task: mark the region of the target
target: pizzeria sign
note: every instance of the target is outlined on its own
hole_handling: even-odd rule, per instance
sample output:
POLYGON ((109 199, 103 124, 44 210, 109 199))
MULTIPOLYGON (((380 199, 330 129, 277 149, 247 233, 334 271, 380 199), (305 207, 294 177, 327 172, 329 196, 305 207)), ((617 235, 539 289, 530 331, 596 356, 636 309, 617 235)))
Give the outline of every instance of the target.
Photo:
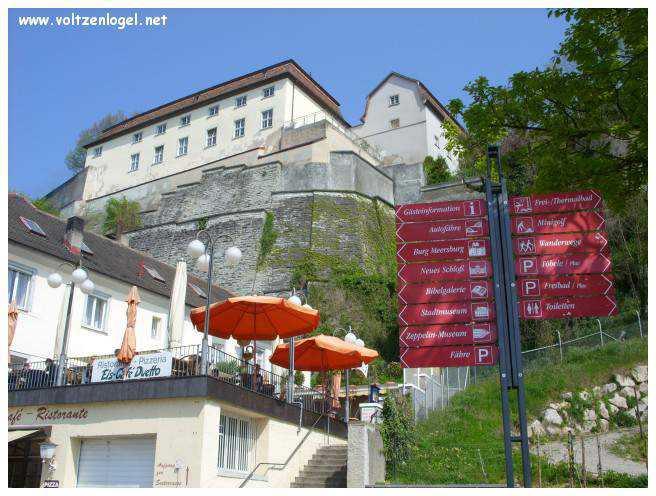
POLYGON ((105 359, 97 359, 93 361, 91 382, 106 382, 127 380, 146 379, 171 376, 172 368, 172 354, 168 351, 141 355, 136 355, 129 364, 124 364, 115 358, 105 359))

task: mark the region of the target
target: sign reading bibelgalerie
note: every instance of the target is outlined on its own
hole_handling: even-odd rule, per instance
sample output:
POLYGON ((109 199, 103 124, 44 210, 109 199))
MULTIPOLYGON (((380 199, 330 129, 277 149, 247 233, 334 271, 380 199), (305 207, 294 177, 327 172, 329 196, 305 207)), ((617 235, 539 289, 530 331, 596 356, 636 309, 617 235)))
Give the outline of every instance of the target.
POLYGON ((153 378, 170 376, 172 371, 172 354, 166 350, 161 352, 142 355, 136 355, 129 364, 125 364, 119 361, 115 358, 105 359, 97 359, 93 361, 91 382, 104 382, 153 378))

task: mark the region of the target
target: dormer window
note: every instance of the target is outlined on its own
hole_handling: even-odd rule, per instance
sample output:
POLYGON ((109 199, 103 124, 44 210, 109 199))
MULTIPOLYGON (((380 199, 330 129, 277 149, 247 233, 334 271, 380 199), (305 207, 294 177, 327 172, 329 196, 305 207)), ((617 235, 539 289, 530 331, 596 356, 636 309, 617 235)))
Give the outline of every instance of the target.
POLYGON ((191 119, 190 115, 186 115, 180 118, 180 127, 184 127, 190 125, 190 121, 191 119))
POLYGON ((239 108, 240 107, 246 106, 247 101, 247 97, 248 96, 244 95, 236 98, 235 103, 235 107, 239 108))
POLYGON ((399 95, 397 94, 393 95, 392 94, 389 98, 389 106, 392 106, 399 105, 399 95))
POLYGON ((29 231, 40 236, 47 237, 45 233, 38 223, 32 220, 21 216, 19 217, 21 221, 29 231))
POLYGON ((268 87, 263 90, 263 98, 266 98, 273 97, 275 92, 275 87, 273 86, 269 87, 268 87))
POLYGON ((219 107, 218 105, 214 105, 214 106, 209 107, 208 112, 208 116, 211 117, 218 115, 219 111, 219 107))
POLYGON ((165 133, 166 131, 167 125, 168 124, 164 123, 156 126, 156 130, 155 135, 161 135, 165 133))

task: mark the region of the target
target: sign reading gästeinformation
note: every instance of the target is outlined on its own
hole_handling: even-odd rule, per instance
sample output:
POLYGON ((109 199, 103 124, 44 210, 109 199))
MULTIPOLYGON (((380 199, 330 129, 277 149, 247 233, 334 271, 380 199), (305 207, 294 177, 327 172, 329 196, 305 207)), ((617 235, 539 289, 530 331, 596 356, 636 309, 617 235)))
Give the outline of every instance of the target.
POLYGON ((115 358, 103 359, 97 359, 93 361, 91 382, 105 382, 140 379, 148 379, 158 377, 167 377, 171 375, 172 369, 172 354, 167 351, 162 351, 157 353, 137 355, 133 358, 130 364, 124 364, 115 358))

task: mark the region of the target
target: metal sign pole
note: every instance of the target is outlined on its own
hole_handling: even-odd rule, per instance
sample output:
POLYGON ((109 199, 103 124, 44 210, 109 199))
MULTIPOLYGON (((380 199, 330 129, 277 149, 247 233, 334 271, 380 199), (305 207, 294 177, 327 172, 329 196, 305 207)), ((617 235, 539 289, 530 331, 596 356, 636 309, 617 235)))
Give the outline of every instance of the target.
POLYGON ((488 209, 488 217, 490 228, 490 241, 494 279, 495 304, 497 316, 500 378, 504 448, 506 464, 506 477, 507 487, 514 487, 514 479, 512 453, 511 424, 508 392, 510 387, 510 364, 509 349, 507 340, 508 336, 503 278, 503 262, 501 256, 500 236, 498 229, 498 204, 492 190, 490 160, 488 156, 488 176, 485 181, 485 190, 488 209))
POLYGON ((517 402, 520 432, 519 439, 512 439, 521 443, 521 449, 524 487, 531 487, 531 476, 527 422, 525 402, 525 392, 523 376, 523 367, 521 349, 521 338, 518 311, 518 301, 515 277, 515 267, 512 244, 507 186, 501 165, 498 146, 488 148, 488 161, 494 154, 501 188, 500 195, 497 199, 500 214, 499 218, 500 222, 501 240, 503 252, 506 301, 512 370, 512 386, 517 389, 517 402))

